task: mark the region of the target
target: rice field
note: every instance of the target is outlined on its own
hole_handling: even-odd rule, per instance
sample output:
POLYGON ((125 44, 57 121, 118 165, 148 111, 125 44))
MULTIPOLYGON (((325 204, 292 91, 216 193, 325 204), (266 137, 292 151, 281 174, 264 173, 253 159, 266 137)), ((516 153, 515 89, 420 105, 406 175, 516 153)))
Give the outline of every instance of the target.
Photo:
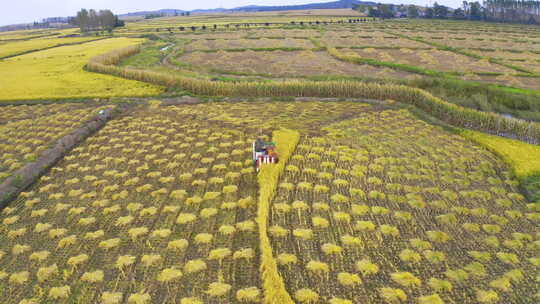
POLYGON ((91 57, 120 48, 131 46, 140 43, 141 39, 119 38, 112 38, 103 40, 88 42, 84 44, 58 47, 14 57, 0 61, 0 75, 2 82, 0 93, 0 100, 58 99, 127 96, 141 96, 156 95, 162 92, 162 88, 152 85, 105 75, 98 75, 94 73, 86 72, 83 68, 91 57))
POLYGON ((534 271, 529 278, 523 271, 536 263, 538 230, 534 223, 524 219, 525 201, 501 163, 494 157, 457 136, 450 136, 413 118, 407 112, 391 110, 361 115, 357 118, 326 127, 326 135, 303 138, 287 166, 271 208, 270 233, 275 256, 289 292, 298 303, 518 303, 525 299, 532 299, 536 294, 534 271), (453 159, 443 165, 438 159, 453 159))
POLYGON ((195 71, 199 77, 232 76, 254 76, 267 78, 316 77, 324 75, 388 80, 416 79, 420 76, 442 75, 446 77, 473 82, 502 85, 510 87, 536 90, 540 88, 538 80, 538 68, 539 52, 535 38, 538 34, 527 29, 510 26, 481 26, 473 29, 466 27, 472 25, 453 22, 440 26, 435 22, 414 21, 406 22, 389 21, 364 23, 360 25, 341 24, 270 27, 258 27, 222 28, 192 31, 187 26, 185 31, 172 30, 169 42, 177 45, 176 54, 168 55, 176 61, 176 66, 156 66, 150 69, 159 70, 166 68, 179 69, 190 75, 195 71), (352 54, 360 63, 337 57, 330 52, 334 48, 348 56, 352 54), (505 30, 504 37, 494 37, 493 33, 505 30))
POLYGON ((379 50, 372 48, 366 48, 362 49, 344 49, 340 52, 353 54, 365 58, 369 58, 381 61, 392 62, 426 68, 444 72, 471 73, 497 73, 512 74, 513 70, 506 67, 491 63, 487 60, 480 60, 456 53, 434 49, 420 50, 416 50, 404 48, 397 49, 379 50))
POLYGON ((242 49, 286 48, 295 49, 311 49, 315 47, 308 39, 294 39, 289 38, 281 39, 274 39, 262 38, 260 39, 252 39, 210 40, 198 40, 191 43, 186 47, 186 51, 198 51, 242 49))
POLYGON ((17 107, 16 112, 11 108, 7 108, 0 119, 0 182, 11 175, 16 170, 22 167, 26 163, 34 161, 39 157, 41 153, 54 144, 59 139, 81 126, 86 121, 95 116, 103 107, 97 107, 93 104, 83 105, 69 105, 64 105, 39 106, 35 107, 17 107))
POLYGON ((140 19, 133 18, 109 35, 80 35, 77 29, 0 33, 0 125, 0 304, 152 304, 254 303, 275 304, 530 304, 540 302, 540 206, 540 149, 540 108, 537 101, 540 84, 540 30, 537 26, 433 20, 368 20, 350 24, 347 19, 363 17, 349 10, 320 10, 140 19), (89 121, 99 120, 103 109, 112 110, 99 129, 80 140, 54 164, 31 175, 36 180, 12 197, 9 190, 22 188, 25 170, 51 153, 46 151, 75 130, 91 130, 89 121), (255 170, 251 145, 257 138, 276 143, 280 162, 255 170))
POLYGON ((498 299, 503 303, 521 303, 520 299, 534 299, 538 262, 538 214, 530 210, 507 166, 490 152, 413 117, 407 110, 392 109, 392 105, 343 102, 241 102, 179 106, 139 105, 111 122, 72 151, 0 213, 0 297, 4 303, 157 303, 261 303, 266 293, 261 272, 260 225, 257 178, 251 157, 251 141, 258 136, 271 141, 273 131, 283 127, 299 131, 300 140, 276 185, 277 191, 271 202, 267 230, 276 263, 287 290, 296 303, 393 303, 398 299, 406 303, 435 298, 445 302, 476 303, 477 299, 498 299))
POLYGON ((242 52, 230 51, 219 51, 210 53, 204 52, 187 52, 176 60, 190 65, 198 69, 205 68, 210 72, 215 71, 225 74, 229 74, 264 75, 274 77, 322 76, 327 75, 357 76, 387 78, 415 77, 414 75, 406 72, 389 69, 374 67, 369 65, 357 66, 340 61, 321 51, 313 51, 309 50, 293 51, 280 50, 268 51, 247 50, 242 52))
POLYGON ((87 42, 95 40, 100 38, 92 37, 85 37, 63 38, 48 38, 43 38, 35 39, 6 43, 5 45, 0 44, 1 47, 0 52, 0 59, 12 56, 18 55, 35 51, 59 46, 64 45, 74 44, 87 42))

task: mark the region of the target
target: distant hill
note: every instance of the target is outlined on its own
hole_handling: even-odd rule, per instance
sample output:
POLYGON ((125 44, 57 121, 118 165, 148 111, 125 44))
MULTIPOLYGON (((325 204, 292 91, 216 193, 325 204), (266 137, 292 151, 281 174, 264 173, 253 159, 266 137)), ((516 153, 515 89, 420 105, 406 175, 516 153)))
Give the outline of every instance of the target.
MULTIPOLYGON (((366 2, 358 0, 342 0, 338 1, 319 3, 314 3, 299 5, 271 6, 264 6, 252 5, 228 9, 221 8, 209 9, 199 9, 191 11, 191 13, 221 13, 244 12, 254 12, 277 11, 300 10, 327 9, 337 9, 352 8, 353 6, 362 4, 367 5, 376 5, 376 2, 366 2)), ((162 14, 168 16, 172 16, 176 14, 180 14, 186 11, 171 9, 161 9, 163 10, 135 12, 121 15, 121 17, 127 17, 151 15, 157 15, 162 14)))
POLYGON ((162 10, 150 11, 143 11, 135 12, 124 14, 119 15, 119 17, 134 17, 138 16, 155 15, 160 15, 173 16, 176 14, 181 14, 182 12, 186 12, 186 11, 178 9, 160 9, 162 10))
POLYGON ((324 9, 336 9, 351 8, 355 5, 361 5, 359 4, 370 5, 376 5, 376 2, 367 2, 356 0, 342 0, 338 1, 319 3, 313 3, 301 5, 272 6, 261 6, 253 5, 235 8, 231 10, 240 11, 252 12, 271 11, 294 10, 301 10, 324 9))

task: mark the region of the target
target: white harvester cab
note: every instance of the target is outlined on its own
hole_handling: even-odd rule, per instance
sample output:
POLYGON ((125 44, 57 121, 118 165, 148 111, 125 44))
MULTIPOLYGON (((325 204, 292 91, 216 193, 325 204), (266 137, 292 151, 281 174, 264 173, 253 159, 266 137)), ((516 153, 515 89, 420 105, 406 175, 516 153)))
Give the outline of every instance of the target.
POLYGON ((253 142, 253 159, 255 168, 256 168, 257 173, 260 169, 262 164, 274 164, 278 162, 278 155, 276 149, 275 143, 271 142, 266 142, 259 138, 253 142))

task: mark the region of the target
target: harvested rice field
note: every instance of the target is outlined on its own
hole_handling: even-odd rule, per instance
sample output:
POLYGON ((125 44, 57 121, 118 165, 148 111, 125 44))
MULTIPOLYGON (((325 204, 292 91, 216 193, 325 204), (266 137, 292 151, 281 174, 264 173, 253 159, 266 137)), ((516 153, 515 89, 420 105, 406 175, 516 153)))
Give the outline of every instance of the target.
POLYGON ((540 302, 540 47, 539 26, 450 20, 368 18, 358 11, 342 9, 156 17, 127 16, 125 25, 111 30, 82 32, 77 28, 0 32, 0 162, 0 304, 531 304, 540 302))
POLYGON ((507 167, 492 153, 465 140, 419 120, 405 110, 392 109, 392 105, 343 102, 245 102, 171 106, 136 106, 83 142, 1 212, 0 296, 6 304, 24 301, 47 302, 112 303, 261 303, 264 293, 260 240, 262 222, 258 192, 259 187, 277 187, 269 208, 268 231, 274 257, 287 291, 296 303, 394 303, 396 298, 410 303, 433 297, 446 302, 474 303, 478 297, 495 297, 507 303, 521 303, 519 299, 534 298, 534 269, 538 264, 538 216, 530 211, 507 167), (251 141, 257 137, 276 141, 277 128, 295 129, 300 139, 276 184, 258 180, 251 158, 251 141))
POLYGON ((446 72, 479 73, 502 73, 511 74, 513 70, 503 66, 491 63, 487 60, 480 60, 456 53, 434 49, 422 50, 416 50, 403 48, 399 49, 382 49, 366 48, 364 49, 354 49, 350 50, 344 49, 340 52, 350 52, 363 58, 368 58, 388 62, 392 62, 431 69, 446 72))
POLYGON ((53 105, 55 106, 18 108, 15 114, 9 107, 0 119, 0 182, 11 176, 14 171, 24 166, 24 164, 34 161, 39 157, 41 153, 54 144, 59 139, 68 134, 76 128, 81 127, 83 123, 93 117, 102 109, 107 107, 96 107, 92 105, 53 105))
POLYGON ((419 36, 426 41, 436 43, 440 43, 451 47, 458 48, 485 48, 506 49, 510 49, 524 51, 540 51, 540 44, 530 41, 514 40, 510 40, 503 38, 492 38, 494 37, 486 38, 478 38, 468 37, 461 39, 450 39, 446 37, 438 36, 434 37, 426 36, 420 36, 421 34, 419 36))
POLYGON ((343 37, 337 36, 325 36, 320 40, 327 45, 337 47, 385 47, 408 48, 432 48, 425 44, 419 42, 401 38, 388 35, 383 37, 384 36, 377 37, 371 36, 371 33, 357 33, 356 35, 343 37))
POLYGON ((203 67, 209 70, 225 73, 229 72, 234 73, 242 73, 254 75, 267 75, 271 77, 284 77, 307 76, 330 75, 361 76, 374 76, 384 78, 415 76, 406 72, 374 67, 367 65, 358 66, 345 63, 333 58, 324 52, 304 51, 248 51, 239 52, 227 52, 221 51, 213 53, 196 52, 188 53, 178 58, 178 60, 199 68, 203 67))
POLYGON ((186 47, 186 51, 216 50, 247 49, 272 49, 276 48, 293 49, 311 49, 315 47, 308 39, 296 39, 292 38, 276 39, 260 38, 262 39, 241 39, 221 40, 223 39, 215 40, 198 40, 191 43, 186 47))

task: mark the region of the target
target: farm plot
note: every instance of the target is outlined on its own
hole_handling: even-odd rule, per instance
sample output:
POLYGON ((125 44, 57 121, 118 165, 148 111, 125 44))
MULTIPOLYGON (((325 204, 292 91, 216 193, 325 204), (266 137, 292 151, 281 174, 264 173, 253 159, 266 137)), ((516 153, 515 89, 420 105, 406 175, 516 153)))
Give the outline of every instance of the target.
POLYGON ((308 39, 295 39, 291 38, 279 39, 274 39, 262 38, 260 39, 245 39, 223 40, 222 39, 216 40, 198 40, 191 43, 186 47, 186 51, 203 50, 208 50, 247 49, 271 49, 276 48, 299 49, 297 48, 306 49, 310 49, 316 47, 308 39))
POLYGON ((493 49, 470 49, 466 51, 482 56, 494 58, 504 60, 540 60, 540 54, 534 53, 535 52, 523 51, 497 50, 493 49))
POLYGON ((431 48, 431 46, 415 41, 398 37, 379 31, 372 31, 350 32, 345 31, 341 32, 342 31, 326 31, 321 39, 321 41, 326 45, 334 47, 364 47, 368 46, 375 47, 394 47, 398 48, 402 47, 407 48, 431 48))
POLYGON ((12 42, 8 42, 0 45, 0 59, 6 57, 13 56, 30 52, 62 45, 81 43, 95 40, 101 37, 74 37, 72 38, 43 38, 28 40, 12 42))
POLYGON ((503 60, 502 62, 518 67, 537 74, 540 74, 540 59, 534 59, 532 60, 503 60))
POLYGON ((40 153, 47 149, 59 139, 68 134, 78 127, 84 122, 95 116, 101 108, 97 108, 89 106, 60 105, 58 106, 48 106, 36 107, 36 112, 32 113, 34 108, 27 107, 17 108, 18 113, 14 114, 12 109, 8 108, 6 112, 1 115, 0 122, 4 122, 0 127, 0 182, 9 176, 16 170, 23 166, 25 162, 30 162, 35 160, 39 157, 40 153), (54 109, 60 111, 56 113, 49 112, 54 109), (42 114, 37 117, 36 114, 42 114))
POLYGON ((304 137, 287 166, 271 208, 271 218, 268 229, 273 249, 288 291, 298 303, 530 303, 539 296, 535 281, 538 277, 540 235, 537 228, 539 214, 527 209, 523 196, 518 194, 517 184, 506 167, 490 153, 472 145, 462 138, 444 133, 440 129, 414 119, 408 112, 391 110, 361 115, 357 118, 328 127, 326 135, 304 137))
POLYGON ((196 40, 219 39, 241 39, 247 36, 249 32, 246 30, 234 30, 236 31, 216 32, 208 32, 188 33, 178 34, 174 37, 179 38, 192 40, 196 40))
POLYGON ((521 51, 540 51, 540 44, 533 43, 529 41, 518 41, 511 39, 498 39, 490 38, 492 39, 475 38, 468 35, 466 39, 460 40, 449 39, 445 37, 441 36, 434 37, 420 34, 422 39, 426 41, 431 42, 437 43, 456 48, 486 48, 505 49, 509 49, 521 51))
POLYGON ((254 302, 260 297, 256 224, 253 217, 256 211, 256 181, 252 166, 250 142, 245 131, 193 117, 189 110, 181 108, 141 111, 133 115, 112 122, 68 156, 15 204, 4 210, 2 217, 3 228, 0 234, 2 246, 0 297, 10 303, 19 303, 23 297, 42 303, 76 300, 82 303, 152 303, 156 302, 213 303, 254 302))
POLYGON ((268 133, 274 129, 285 128, 297 130, 305 134, 318 134, 320 128, 334 122, 350 118, 365 112, 386 107, 383 105, 371 106, 366 104, 351 102, 318 102, 306 101, 304 102, 266 102, 216 103, 194 107, 190 108, 190 113, 195 116, 207 117, 212 121, 222 121, 240 128, 251 129, 254 125, 268 133))
POLYGON ((54 115, 60 113, 69 113, 74 110, 83 109, 87 109, 90 107, 96 105, 77 103, 66 103, 64 104, 54 104, 46 105, 48 104, 26 105, 10 105, 1 107, 0 124, 1 125, 12 122, 28 119, 37 119, 42 118, 46 116, 54 115))
POLYGON ((491 63, 486 59, 480 60, 463 55, 448 51, 444 51, 435 49, 423 50, 413 50, 404 48, 400 49, 392 49, 382 50, 371 48, 364 49, 342 50, 342 52, 350 52, 363 58, 369 58, 384 61, 423 67, 429 69, 447 72, 476 73, 498 73, 513 74, 515 71, 509 68, 499 65, 491 63))
POLYGON ((40 99, 100 97, 123 96, 139 96, 156 95, 163 91, 161 87, 111 76, 87 72, 82 69, 90 58, 116 49, 130 46, 140 43, 141 39, 113 38, 97 41, 89 42, 82 45, 64 46, 6 59, 0 62, 0 76, 2 80, 0 95, 0 100, 17 100, 40 99))
POLYGON ((221 73, 239 73, 277 77, 313 76, 322 75, 338 75, 366 77, 393 78, 401 78, 409 76, 414 77, 414 75, 404 72, 365 65, 360 66, 343 62, 333 58, 325 52, 301 51, 252 51, 248 50, 243 52, 227 52, 221 51, 213 53, 205 53, 197 52, 187 53, 177 59, 193 66, 202 67, 210 71, 217 71, 221 73))
POLYGON ((269 38, 276 37, 280 37, 293 38, 297 37, 300 38, 304 38, 317 37, 321 35, 320 31, 315 29, 262 29, 258 30, 249 32, 249 37, 256 38, 271 37, 269 38))
POLYGON ((254 219, 256 213, 257 183, 251 160, 251 140, 259 134, 268 134, 276 125, 290 127, 302 120, 315 126, 327 124, 345 115, 358 114, 366 109, 365 105, 353 103, 259 103, 221 103, 151 109, 140 108, 126 116, 113 121, 69 154, 34 186, 23 194, 0 214, 0 298, 7 304, 33 299, 37 303, 62 303, 76 300, 80 303, 260 303, 261 293, 260 286, 258 236, 254 219), (252 120, 243 119, 253 113, 252 120), (288 114, 284 118, 275 113, 288 114))
POLYGON ((0 42, 8 41, 12 40, 16 40, 31 39, 48 35, 52 35, 56 33, 52 32, 48 31, 50 30, 20 30, 18 31, 14 31, 4 32, 0 33, 0 42))

